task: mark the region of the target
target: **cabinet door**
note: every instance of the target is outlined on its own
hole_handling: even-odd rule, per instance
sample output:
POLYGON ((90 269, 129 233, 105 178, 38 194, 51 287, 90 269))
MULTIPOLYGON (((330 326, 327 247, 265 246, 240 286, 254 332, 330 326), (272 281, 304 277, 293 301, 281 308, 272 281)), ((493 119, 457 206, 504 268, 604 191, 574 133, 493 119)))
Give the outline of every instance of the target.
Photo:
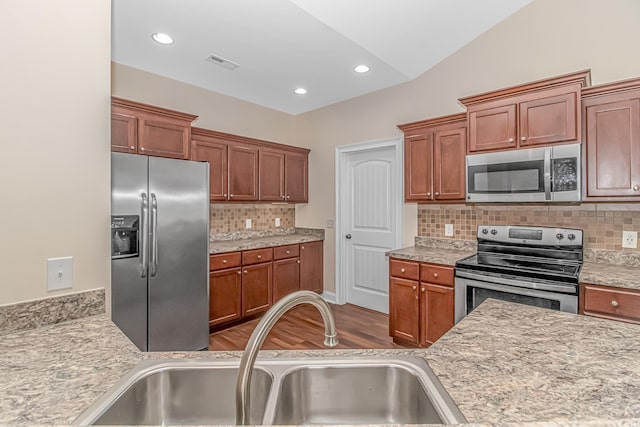
POLYGON ((285 154, 281 152, 259 150, 259 200, 270 201, 285 201, 285 187, 284 183, 285 177, 285 154))
POLYGON ((577 107, 578 103, 578 92, 572 92, 559 95, 539 98, 540 94, 534 95, 538 98, 519 103, 519 120, 520 124, 519 147, 526 147, 541 144, 576 141, 578 134, 577 107))
POLYGON ((272 263, 269 262, 250 266, 243 267, 242 284, 242 317, 260 313, 267 310, 271 306, 272 296, 272 263))
POLYGON ((190 123, 183 122, 177 120, 159 119, 149 115, 140 115, 138 119, 138 152, 145 155, 170 158, 185 159, 189 159, 190 135, 190 123))
POLYGON ((421 297, 420 298, 420 306, 421 319, 420 323, 421 329, 421 345, 427 346, 432 344, 454 326, 454 288, 446 286, 425 283, 421 283, 420 288, 421 297))
POLYGON ((434 198, 437 200, 464 200, 466 192, 465 175, 466 135, 466 127, 452 130, 434 132, 434 198))
POLYGON ((215 271, 210 273, 209 316, 209 325, 212 326, 242 318, 241 295, 241 281, 242 275, 240 267, 226 270, 215 271))
POLYGON ((429 134, 417 134, 413 135, 405 136, 404 145, 404 162, 405 172, 404 179, 405 201, 425 201, 432 200, 433 186, 432 178, 433 174, 433 143, 429 134))
POLYGON ((284 186, 286 201, 291 202, 308 203, 308 154, 287 153, 285 163, 285 173, 284 186))
POLYGON ((136 154, 137 152, 137 118, 133 115, 127 113, 116 107, 114 107, 112 111, 111 120, 111 145, 112 151, 136 154))
POLYGON ((300 289, 300 259, 296 257, 275 261, 273 263, 273 304, 288 294, 289 294, 300 289))
POLYGON ((229 200, 258 201, 258 164, 259 154, 257 148, 230 145, 228 149, 229 187, 229 200))
POLYGON ((516 118, 516 104, 510 104, 508 105, 483 109, 480 108, 470 111, 468 116, 469 122, 469 152, 516 148, 517 125, 516 118))
POLYGON ((586 149, 587 181, 586 196, 591 197, 601 197, 640 196, 640 99, 620 100, 609 103, 607 98, 603 96, 602 103, 587 106, 585 115, 586 125, 586 149))
POLYGON ((419 301, 418 282, 416 281, 390 277, 389 285, 390 303, 389 320, 390 324, 390 336, 396 339, 415 344, 419 344, 419 301))
POLYGON ((323 290, 323 241, 317 241, 300 244, 300 288, 304 290, 310 290, 321 294, 323 290))
POLYGON ((192 136, 191 159, 197 161, 204 161, 208 162, 210 167, 209 174, 210 181, 209 188, 211 201, 227 200, 227 174, 228 148, 227 144, 210 140, 206 137, 192 136))

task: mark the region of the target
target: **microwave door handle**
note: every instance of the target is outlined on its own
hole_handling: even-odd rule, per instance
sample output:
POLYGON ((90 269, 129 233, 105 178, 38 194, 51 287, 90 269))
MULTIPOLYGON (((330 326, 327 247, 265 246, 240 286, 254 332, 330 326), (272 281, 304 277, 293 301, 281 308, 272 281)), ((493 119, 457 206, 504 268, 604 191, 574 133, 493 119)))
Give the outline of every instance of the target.
POLYGON ((147 276, 148 268, 148 259, 147 255, 148 251, 148 214, 148 201, 146 193, 141 193, 141 218, 140 231, 138 234, 141 238, 141 249, 140 256, 141 272, 140 274, 143 279, 147 276))
POLYGON ((158 263, 158 252, 157 229, 157 200, 155 194, 151 192, 151 231, 150 235, 151 245, 151 253, 150 274, 152 277, 156 275, 157 271, 158 263))
POLYGON ((546 148, 544 154, 544 184, 545 200, 547 201, 551 200, 551 148, 546 148))

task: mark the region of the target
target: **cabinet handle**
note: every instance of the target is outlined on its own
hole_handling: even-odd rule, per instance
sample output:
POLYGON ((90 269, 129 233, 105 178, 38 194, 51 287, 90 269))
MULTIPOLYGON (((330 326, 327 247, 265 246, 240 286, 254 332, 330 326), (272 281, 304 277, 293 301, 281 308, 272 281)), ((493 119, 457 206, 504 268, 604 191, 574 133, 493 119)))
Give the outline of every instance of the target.
POLYGON ((440 277, 439 276, 439 274, 437 273, 433 273, 433 277, 436 278, 440 277))
POLYGON ((287 194, 286 199, 290 199, 290 195, 289 197, 287 194))
POLYGON ((612 300, 611 302, 611 306, 614 307, 618 307, 619 305, 619 304, 616 300, 612 300))
POLYGON ((225 193, 224 192, 223 197, 227 197, 227 194, 225 193))
POLYGON ((135 146, 131 146, 130 148, 131 150, 135 150, 135 146))
POLYGON ((280 197, 282 197, 282 199, 286 199, 286 196, 284 195, 280 197))
POLYGON ((303 250, 306 248, 303 246, 301 246, 301 249, 303 250))
POLYGON ((424 293, 426 290, 423 286, 421 289, 421 293, 422 291, 424 293))
POLYGON ((246 274, 249 272, 246 270, 243 271, 245 275, 246 274))
POLYGON ((528 139, 524 136, 522 136, 521 139, 521 141, 525 141, 528 139))
POLYGON ((413 285, 412 288, 414 290, 418 289, 417 288, 417 286, 413 285))
POLYGON ((229 197, 234 197, 234 195, 232 194, 230 194, 229 197))
POLYGON ((633 188, 634 191, 639 191, 640 189, 640 187, 638 185, 634 185, 633 188))
POLYGON ((287 249, 286 254, 290 254, 290 251, 288 250, 287 249))
POLYGON ((261 255, 257 255, 257 258, 260 259, 263 257, 261 255))
POLYGON ((224 264, 226 264, 228 261, 225 259, 223 259, 222 262, 224 264))
POLYGON ((241 271, 238 271, 237 274, 240 275, 241 275, 241 271))
POLYGON ((427 192, 427 196, 430 197, 431 195, 431 193, 429 192, 427 192))
POLYGON ((299 264, 302 262, 299 260, 297 260, 297 263, 299 264))
POLYGON ((513 143, 514 142, 514 138, 509 138, 508 141, 509 143, 513 143))
POLYGON ((435 196, 439 196, 441 194, 439 192, 435 192, 435 196))
POLYGON ((406 269, 405 268, 401 268, 401 273, 405 273, 406 269))

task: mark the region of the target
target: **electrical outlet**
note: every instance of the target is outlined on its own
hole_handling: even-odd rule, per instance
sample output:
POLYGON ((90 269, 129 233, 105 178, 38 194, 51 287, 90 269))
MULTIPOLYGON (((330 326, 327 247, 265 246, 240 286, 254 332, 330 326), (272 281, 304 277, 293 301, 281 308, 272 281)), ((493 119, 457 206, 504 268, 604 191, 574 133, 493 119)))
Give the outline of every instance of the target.
POLYGON ((326 224, 327 228, 334 228, 334 219, 327 219, 327 220, 326 224))
POLYGON ((73 257, 52 258, 47 259, 47 291, 71 288, 72 286, 73 272, 73 257))
POLYGON ((625 248, 637 248, 637 241, 638 233, 634 231, 623 231, 622 236, 622 247, 625 248))
POLYGON ((445 224, 445 236, 450 237, 452 237, 454 234, 454 229, 453 224, 445 224))
POLYGON ((275 227, 280 227, 281 225, 281 223, 280 218, 275 218, 274 223, 275 221, 275 227))
POLYGON ((245 222, 245 228, 247 229, 251 229, 252 227, 252 220, 250 219, 246 219, 245 222))

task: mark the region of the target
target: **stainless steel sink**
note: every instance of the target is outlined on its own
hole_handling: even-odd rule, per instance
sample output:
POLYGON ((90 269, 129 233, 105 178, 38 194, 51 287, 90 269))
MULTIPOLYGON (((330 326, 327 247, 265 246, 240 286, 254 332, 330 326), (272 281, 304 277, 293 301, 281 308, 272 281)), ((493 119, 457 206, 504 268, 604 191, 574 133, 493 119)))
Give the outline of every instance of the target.
MULTIPOLYGON (((364 358, 264 359, 257 361, 250 389, 251 411, 250 424, 414 424, 463 423, 465 419, 424 360, 417 357, 383 358, 364 358)), ((106 424, 117 425, 130 424, 183 425, 206 424, 235 424, 234 401, 238 361, 177 361, 142 362, 76 420, 75 424, 106 424)))

